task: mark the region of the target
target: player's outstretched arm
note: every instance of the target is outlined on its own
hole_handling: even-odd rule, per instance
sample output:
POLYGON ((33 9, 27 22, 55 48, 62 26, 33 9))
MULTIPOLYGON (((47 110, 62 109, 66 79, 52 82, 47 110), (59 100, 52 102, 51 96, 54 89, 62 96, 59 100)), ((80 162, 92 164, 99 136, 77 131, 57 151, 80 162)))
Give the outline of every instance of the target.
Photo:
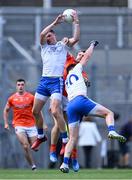
POLYGON ((10 108, 8 104, 8 102, 5 106, 3 113, 4 123, 4 128, 8 130, 9 130, 9 128, 8 117, 10 108))
POLYGON ((63 22, 64 22, 64 15, 60 14, 61 15, 58 15, 56 19, 49 25, 42 30, 40 34, 40 44, 44 44, 45 40, 45 37, 48 32, 55 26, 63 22))
POLYGON ((85 52, 80 62, 82 65, 85 65, 92 55, 93 53, 94 47, 95 47, 100 43, 98 41, 94 41, 94 40, 90 42, 90 46, 89 47, 85 52))
POLYGON ((72 46, 79 41, 80 35, 80 27, 79 20, 78 16, 77 11, 74 11, 72 15, 73 19, 73 29, 74 33, 73 31, 73 36, 71 39, 70 37, 67 45, 70 46, 72 46))

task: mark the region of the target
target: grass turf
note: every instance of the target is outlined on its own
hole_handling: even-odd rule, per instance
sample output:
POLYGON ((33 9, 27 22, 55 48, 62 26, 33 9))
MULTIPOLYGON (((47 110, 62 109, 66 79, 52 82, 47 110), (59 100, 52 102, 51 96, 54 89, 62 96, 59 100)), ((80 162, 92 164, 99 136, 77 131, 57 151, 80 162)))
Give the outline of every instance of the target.
POLYGON ((61 180, 68 179, 88 179, 86 180, 93 179, 106 179, 104 180, 110 179, 108 180, 119 179, 125 180, 129 179, 132 180, 132 169, 112 169, 90 170, 82 169, 78 172, 76 172, 76 173, 71 170, 70 171, 68 174, 62 173, 61 171, 57 170, 45 170, 41 169, 41 170, 34 171, 23 169, 24 170, 16 169, 0 169, 0 180, 3 179, 27 179, 25 180, 32 179, 47 179, 45 180, 52 179, 63 179, 61 180))

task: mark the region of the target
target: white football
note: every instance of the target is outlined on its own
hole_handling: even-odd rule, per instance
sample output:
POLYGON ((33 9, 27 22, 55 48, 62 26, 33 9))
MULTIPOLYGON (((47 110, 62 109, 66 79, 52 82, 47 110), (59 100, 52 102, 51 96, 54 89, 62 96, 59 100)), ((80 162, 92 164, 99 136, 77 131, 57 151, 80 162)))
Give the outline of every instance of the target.
POLYGON ((76 11, 72 9, 66 9, 63 13, 63 14, 65 17, 65 22, 71 23, 72 21, 73 23, 73 19, 72 14, 76 11))

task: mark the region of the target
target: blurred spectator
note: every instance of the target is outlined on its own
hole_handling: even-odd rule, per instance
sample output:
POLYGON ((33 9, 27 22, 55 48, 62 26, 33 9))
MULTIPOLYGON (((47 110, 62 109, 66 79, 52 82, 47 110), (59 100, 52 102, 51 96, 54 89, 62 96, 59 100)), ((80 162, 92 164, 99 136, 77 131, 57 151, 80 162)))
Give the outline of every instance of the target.
POLYGON ((95 122, 92 121, 92 117, 84 117, 82 123, 81 121, 79 132, 79 136, 78 145, 81 146, 82 146, 84 152, 85 164, 85 168, 91 168, 91 160, 93 147, 97 146, 97 143, 101 142, 101 138, 102 139, 95 122))
POLYGON ((123 168, 127 168, 130 167, 130 160, 129 162, 130 156, 130 142, 132 142, 132 119, 130 120, 125 124, 121 127, 120 134, 124 136, 127 139, 125 143, 120 143, 119 141, 119 146, 121 155, 119 165, 119 167, 123 168))

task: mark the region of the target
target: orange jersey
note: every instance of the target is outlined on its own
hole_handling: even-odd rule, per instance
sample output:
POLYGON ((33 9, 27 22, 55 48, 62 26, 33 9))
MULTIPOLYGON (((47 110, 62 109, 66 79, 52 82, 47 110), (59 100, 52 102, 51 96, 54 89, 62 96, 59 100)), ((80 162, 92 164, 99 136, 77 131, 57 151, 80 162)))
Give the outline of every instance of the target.
POLYGON ((75 60, 74 56, 70 55, 72 54, 67 54, 67 58, 64 68, 63 76, 64 80, 66 80, 67 74, 67 67, 72 64, 77 64, 77 62, 75 60))
MULTIPOLYGON (((67 67, 71 65, 72 64, 77 64, 78 62, 77 63, 73 55, 69 54, 67 54, 67 59, 64 67, 63 78, 65 80, 66 80, 67 74, 67 67)), ((83 70, 82 74, 85 80, 88 81, 88 76, 86 72, 84 71, 83 70)), ((63 94, 63 95, 67 97, 67 94, 64 87, 63 94)))
POLYGON ((14 127, 19 126, 30 127, 35 126, 35 120, 32 113, 32 109, 33 105, 34 97, 33 95, 27 92, 26 92, 22 95, 20 95, 17 93, 14 94, 8 98, 8 103, 9 107, 11 107, 13 111, 13 121, 12 123, 14 127))

